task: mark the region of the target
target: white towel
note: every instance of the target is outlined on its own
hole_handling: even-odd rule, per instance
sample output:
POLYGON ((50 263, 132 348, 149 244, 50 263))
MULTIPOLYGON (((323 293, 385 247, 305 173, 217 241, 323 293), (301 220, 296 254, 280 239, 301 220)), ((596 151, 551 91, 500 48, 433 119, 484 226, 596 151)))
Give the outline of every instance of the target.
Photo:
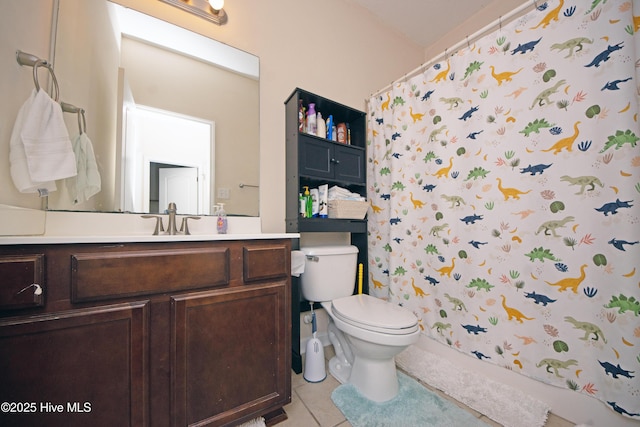
POLYGON ((36 96, 36 90, 34 89, 29 97, 22 106, 19 111, 14 125, 10 141, 10 171, 14 184, 19 191, 23 193, 36 193, 40 189, 45 189, 49 191, 56 191, 56 185, 54 181, 40 182, 32 180, 29 171, 24 146, 22 142, 21 134, 25 121, 31 110, 31 108, 36 96))
POLYGON ((29 111, 25 118, 20 135, 24 146, 30 178, 34 181, 41 182, 53 181, 77 175, 76 163, 68 133, 64 120, 61 106, 50 97, 44 90, 40 89, 36 95, 29 111))
POLYGON ((76 159, 77 176, 65 179, 67 188, 74 204, 78 204, 87 200, 101 190, 101 178, 98 169, 91 141, 85 132, 75 138, 73 142, 73 149, 76 159))

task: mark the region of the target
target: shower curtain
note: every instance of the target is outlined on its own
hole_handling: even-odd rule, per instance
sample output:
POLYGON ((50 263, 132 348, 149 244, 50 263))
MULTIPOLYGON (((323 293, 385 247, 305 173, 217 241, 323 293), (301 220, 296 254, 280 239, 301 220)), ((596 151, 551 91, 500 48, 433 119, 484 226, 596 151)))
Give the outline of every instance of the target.
POLYGON ((424 335, 483 361, 499 365, 540 381, 594 397, 619 414, 640 420, 640 127, 638 123, 640 0, 557 0, 538 3, 536 9, 442 59, 439 63, 371 98, 368 105, 369 261, 371 294, 410 308, 418 317, 424 335))

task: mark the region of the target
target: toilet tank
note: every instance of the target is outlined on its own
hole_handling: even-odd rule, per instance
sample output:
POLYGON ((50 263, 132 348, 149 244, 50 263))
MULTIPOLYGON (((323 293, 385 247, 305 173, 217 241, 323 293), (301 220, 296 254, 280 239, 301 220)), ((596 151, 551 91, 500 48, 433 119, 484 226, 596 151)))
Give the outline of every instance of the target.
POLYGON ((301 289, 302 295, 307 301, 318 302, 330 301, 337 298, 352 295, 355 287, 358 248, 354 246, 342 245, 344 246, 326 246, 304 247, 300 249, 305 255, 305 268, 301 276, 301 289))

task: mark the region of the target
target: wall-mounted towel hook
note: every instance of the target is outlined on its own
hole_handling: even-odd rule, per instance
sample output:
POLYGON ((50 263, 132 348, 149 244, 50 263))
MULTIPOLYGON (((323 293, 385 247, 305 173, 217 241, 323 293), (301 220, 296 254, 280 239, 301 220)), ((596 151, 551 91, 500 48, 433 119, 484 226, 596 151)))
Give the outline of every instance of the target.
POLYGON ((86 132, 86 124, 85 111, 84 109, 68 103, 64 102, 60 102, 63 112, 73 113, 77 114, 78 121, 79 133, 82 134, 86 132))
POLYGON ((45 67, 49 72, 52 78, 54 89, 55 94, 54 99, 57 102, 59 99, 59 88, 58 83, 51 64, 46 60, 41 59, 34 55, 18 50, 16 52, 16 60, 20 66, 29 66, 33 67, 33 78, 35 87, 38 92, 40 89, 40 84, 39 84, 37 71, 38 67, 45 67))

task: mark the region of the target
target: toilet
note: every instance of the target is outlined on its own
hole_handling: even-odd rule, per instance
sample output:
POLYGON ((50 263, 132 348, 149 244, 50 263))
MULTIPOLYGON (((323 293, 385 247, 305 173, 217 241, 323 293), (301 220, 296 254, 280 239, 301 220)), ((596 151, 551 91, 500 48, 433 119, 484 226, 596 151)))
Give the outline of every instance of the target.
POLYGON ((398 392, 398 382, 394 357, 410 345, 417 341, 420 333, 417 317, 410 311, 397 305, 366 294, 353 295, 356 275, 358 249, 354 246, 326 246, 302 247, 301 251, 305 254, 305 267, 301 277, 301 291, 304 298, 312 302, 320 302, 329 315, 328 335, 336 354, 329 362, 329 371, 339 382, 353 384, 364 397, 376 402, 384 402, 396 396, 398 392))

